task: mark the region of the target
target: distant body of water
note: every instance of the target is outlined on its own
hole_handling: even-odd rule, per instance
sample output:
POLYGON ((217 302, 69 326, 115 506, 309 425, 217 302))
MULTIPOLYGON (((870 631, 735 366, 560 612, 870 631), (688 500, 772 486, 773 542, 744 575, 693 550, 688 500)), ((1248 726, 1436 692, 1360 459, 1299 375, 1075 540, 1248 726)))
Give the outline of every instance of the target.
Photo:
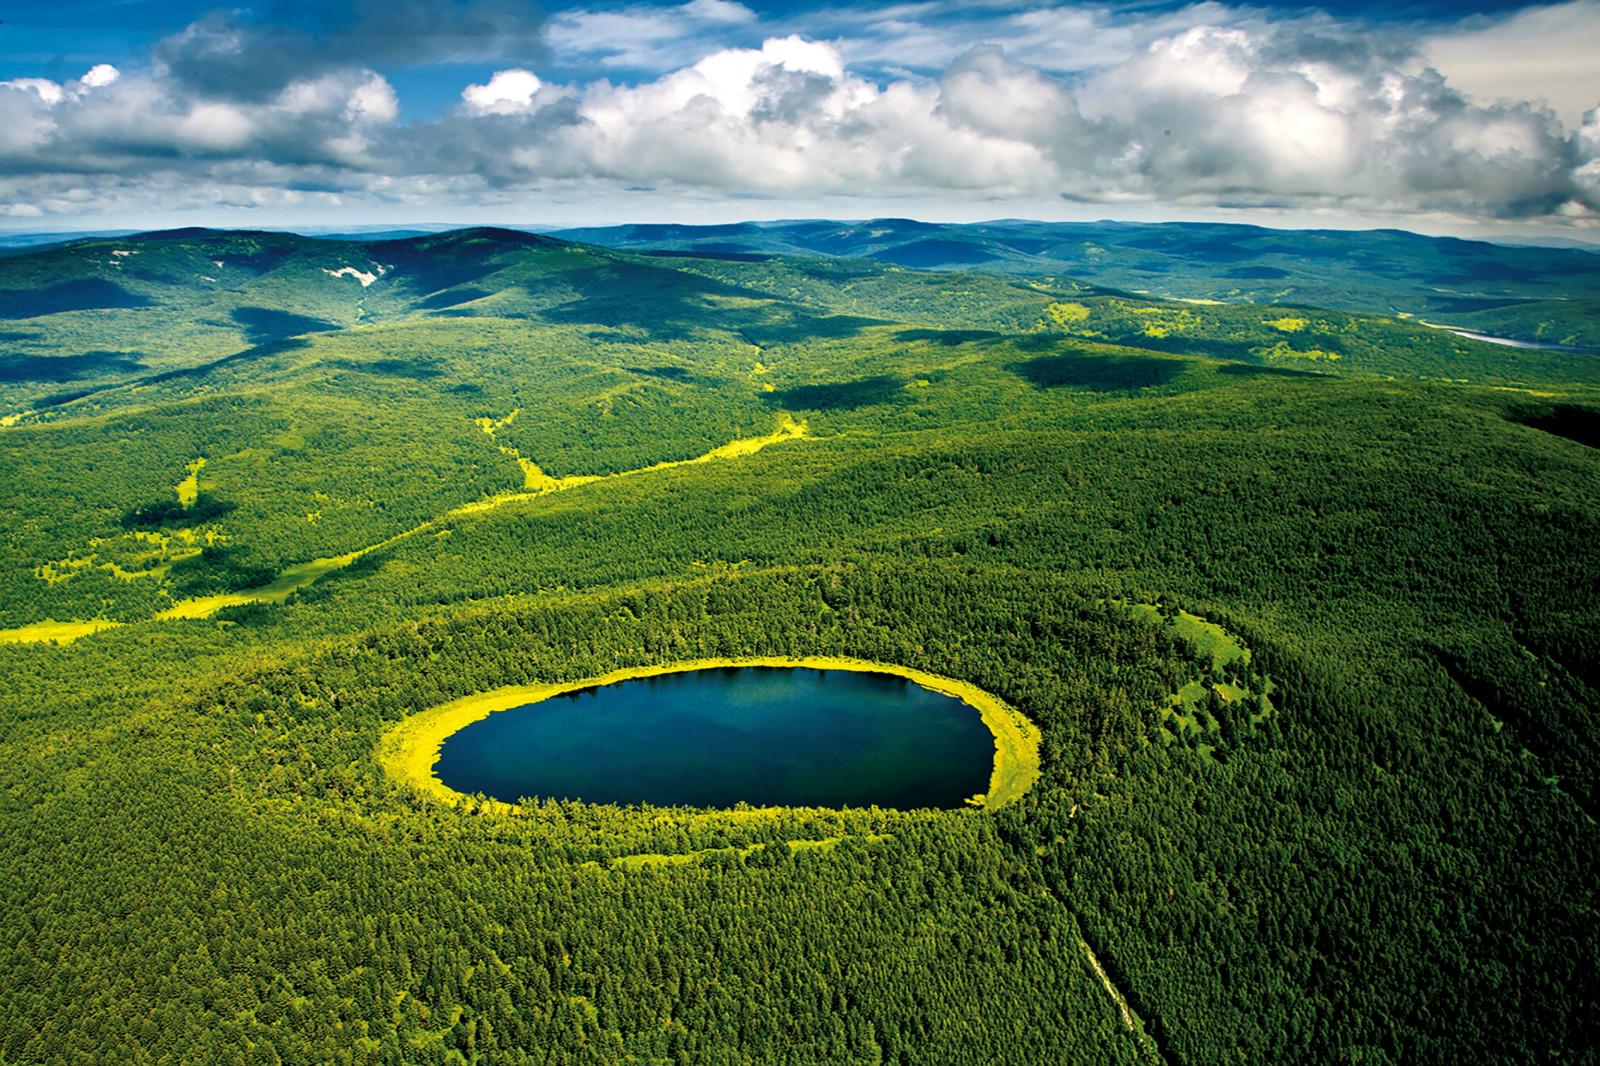
POLYGON ((731 667, 658 675, 581 690, 487 716, 445 739, 435 770, 443 784, 466 794, 481 793, 510 803, 524 797, 581 799, 588 802, 723 807, 742 801, 755 805, 815 806, 952 807, 988 789, 995 741, 973 706, 894 675, 808 668, 731 667))
POLYGON ((1451 329, 1447 331, 1458 336, 1483 342, 1516 348, 1559 351, 1583 354, 1600 354, 1599 349, 1499 337, 1465 330, 1451 329))

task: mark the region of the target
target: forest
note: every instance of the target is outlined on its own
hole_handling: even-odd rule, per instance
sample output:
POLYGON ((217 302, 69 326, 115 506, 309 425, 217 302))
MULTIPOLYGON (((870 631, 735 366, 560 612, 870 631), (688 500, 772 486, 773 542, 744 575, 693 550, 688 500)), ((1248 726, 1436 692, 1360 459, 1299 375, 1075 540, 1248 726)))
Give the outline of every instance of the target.
MULTIPOLYGON (((0 257, 0 857, 0 1063, 946 1063, 1589 1062, 1600 1045, 1600 356, 1479 343, 1409 318, 1354 286, 1333 300, 1139 293, 1107 276, 922 263, 759 243, 695 254, 699 237, 654 233, 623 249, 505 230, 360 241, 194 230, 55 244, 0 257), (831 656, 890 663, 977 685, 1039 728, 1039 779, 998 810, 617 807, 564 796, 452 803, 387 772, 384 736, 427 709, 491 690, 704 659, 831 656)), ((1259 252, 1310 278, 1315 234, 1259 252)), ((1202 258, 1200 236, 1176 226, 1143 253, 1202 258)), ((1517 298, 1564 298, 1558 262, 1517 298)))

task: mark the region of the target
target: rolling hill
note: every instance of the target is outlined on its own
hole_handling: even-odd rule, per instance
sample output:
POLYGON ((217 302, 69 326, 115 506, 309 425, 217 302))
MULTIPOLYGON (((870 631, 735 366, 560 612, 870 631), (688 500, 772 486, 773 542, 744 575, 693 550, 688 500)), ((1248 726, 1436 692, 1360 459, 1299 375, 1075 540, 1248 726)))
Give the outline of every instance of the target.
POLYGON ((869 258, 917 269, 980 271, 1042 277, 1064 275, 1107 287, 1170 298, 1242 301, 1415 316, 1507 337, 1600 349, 1600 252, 1594 249, 1528 247, 1422 236, 1402 231, 1292 231, 1223 224, 1052 223, 1009 221, 975 224, 942 224, 899 219, 853 222, 805 221, 718 226, 638 225, 556 231, 558 236, 620 248, 702 252, 715 255, 790 254, 869 258))

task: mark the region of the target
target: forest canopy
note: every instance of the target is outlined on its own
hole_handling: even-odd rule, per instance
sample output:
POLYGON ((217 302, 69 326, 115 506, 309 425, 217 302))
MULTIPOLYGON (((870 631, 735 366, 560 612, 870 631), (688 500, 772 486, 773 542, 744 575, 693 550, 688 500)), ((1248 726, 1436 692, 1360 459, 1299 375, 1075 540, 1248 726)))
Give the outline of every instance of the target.
POLYGON ((1600 363, 1578 352, 1485 345, 1347 296, 1322 306, 1172 300, 1057 274, 906 268, 866 256, 800 257, 790 246, 661 256, 486 229, 391 241, 206 231, 149 238, 68 244, 0 258, 7 329, 0 387, 0 760, 0 1062, 769 1063, 1583 1061, 1600 1041, 1600 835, 1600 450, 1600 363), (537 795, 520 805, 446 801, 385 769, 383 737, 419 713, 477 693, 703 659, 810 656, 892 663, 978 686, 1039 728, 1038 781, 998 809, 660 808, 537 795))

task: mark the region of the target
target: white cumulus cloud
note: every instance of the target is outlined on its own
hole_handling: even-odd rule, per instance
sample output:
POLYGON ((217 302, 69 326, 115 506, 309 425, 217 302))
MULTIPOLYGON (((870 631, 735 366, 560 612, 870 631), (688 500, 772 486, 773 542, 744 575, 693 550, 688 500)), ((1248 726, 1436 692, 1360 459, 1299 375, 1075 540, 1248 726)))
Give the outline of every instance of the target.
POLYGON ((495 72, 487 83, 469 85, 460 93, 468 110, 477 114, 510 114, 530 110, 543 82, 531 71, 518 68, 495 72))
POLYGON ((998 47, 977 46, 952 62, 937 79, 906 76, 882 81, 853 72, 840 45, 793 36, 769 38, 758 48, 725 49, 634 86, 603 82, 563 87, 566 108, 524 128, 496 128, 477 150, 471 126, 455 130, 454 166, 480 166, 496 186, 585 178, 751 194, 904 195, 933 190, 1082 201, 1328 206, 1392 213, 1439 211, 1493 217, 1537 217, 1597 206, 1573 165, 1575 141, 1549 113, 1529 104, 1475 103, 1391 41, 1370 41, 1320 16, 1302 24, 1271 25, 1259 20, 1184 28, 1146 43, 1122 61, 1068 79, 1014 59, 998 47))
MULTIPOLYGON (((1539 101, 1468 89, 1430 63, 1441 36, 1312 14, 1268 19, 1259 10, 1206 3, 1171 12, 1052 7, 1007 8, 984 23, 952 0, 924 0, 883 10, 870 28, 853 8, 817 16, 839 34, 760 33, 767 23, 732 0, 696 0, 675 6, 563 12, 548 25, 551 48, 591 55, 612 77, 569 78, 561 61, 516 60, 461 88, 459 105, 434 118, 405 123, 394 87, 379 71, 354 59, 360 42, 351 35, 299 68, 280 55, 248 78, 229 77, 282 39, 265 27, 215 15, 157 46, 151 64, 122 71, 103 64, 67 82, 32 77, 0 83, 0 199, 51 213, 215 191, 230 204, 295 204, 369 197, 405 204, 467 199, 494 203, 629 190, 637 196, 929 201, 1133 204, 1347 212, 1398 220, 1425 214, 1600 226, 1600 118, 1566 121, 1539 101)), ((525 40, 491 5, 478 4, 486 25, 503 40, 525 40)), ((442 6, 418 0, 410 10, 419 35, 442 6)), ((417 35, 405 54, 458 54, 417 35)), ((1600 0, 1573 0, 1581 15, 1600 0)), ((1457 37, 1483 28, 1470 19, 1457 37)))
POLYGON ((120 71, 113 65, 102 63, 91 68, 80 80, 83 85, 92 88, 99 88, 109 85, 117 80, 120 76, 120 71))

